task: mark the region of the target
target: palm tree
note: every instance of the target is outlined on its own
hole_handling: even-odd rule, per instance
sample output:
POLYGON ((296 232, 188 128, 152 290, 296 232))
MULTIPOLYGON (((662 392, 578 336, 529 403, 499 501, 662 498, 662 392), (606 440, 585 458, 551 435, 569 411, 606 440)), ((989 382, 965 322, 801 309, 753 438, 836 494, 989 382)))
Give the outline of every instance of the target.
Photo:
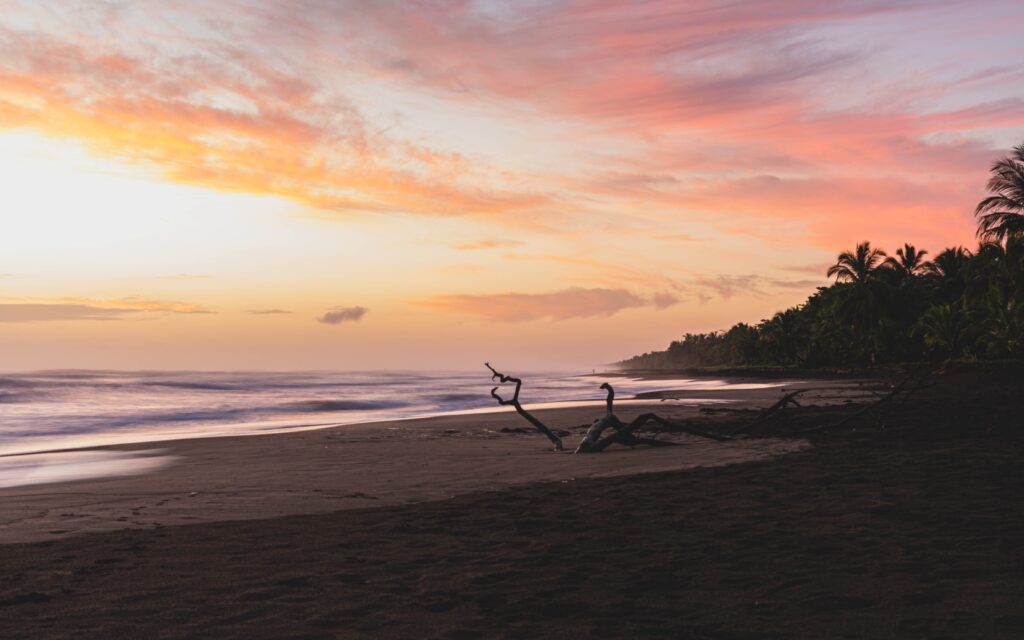
POLYGON ((986 188, 993 194, 983 200, 977 205, 975 214, 978 219, 978 237, 983 240, 1001 242, 1008 238, 1024 236, 1024 143, 1014 148, 1011 155, 995 162, 991 168, 991 177, 986 188))
POLYGON ((840 307, 841 312, 851 318, 855 336, 860 337, 878 305, 879 266, 886 257, 884 251, 871 247, 870 243, 866 241, 858 244, 853 252, 846 251, 839 255, 836 263, 827 270, 827 277, 835 276, 837 282, 846 282, 850 284, 850 294, 840 307))
POLYGON ((905 243, 903 248, 897 249, 896 253, 898 257, 888 257, 883 264, 887 267, 892 269, 902 276, 908 276, 921 275, 925 270, 925 265, 924 256, 928 253, 927 250, 917 250, 915 246, 905 243))
POLYGON ((952 302, 963 294, 966 284, 966 273, 972 257, 971 252, 963 247, 946 248, 932 260, 924 265, 924 270, 927 276, 936 283, 938 290, 942 291, 944 301, 952 302))
POLYGON ((860 286, 866 286, 868 282, 874 279, 878 265, 886 256, 885 252, 871 247, 869 242, 865 241, 857 245, 854 252, 845 251, 839 255, 836 263, 828 269, 827 277, 835 276, 837 282, 850 282, 860 286))
POLYGON ((957 357, 963 354, 968 332, 970 327, 965 313, 960 305, 952 304, 943 304, 930 307, 917 324, 916 331, 923 336, 924 342, 927 346, 937 350, 940 354, 950 357, 957 357))

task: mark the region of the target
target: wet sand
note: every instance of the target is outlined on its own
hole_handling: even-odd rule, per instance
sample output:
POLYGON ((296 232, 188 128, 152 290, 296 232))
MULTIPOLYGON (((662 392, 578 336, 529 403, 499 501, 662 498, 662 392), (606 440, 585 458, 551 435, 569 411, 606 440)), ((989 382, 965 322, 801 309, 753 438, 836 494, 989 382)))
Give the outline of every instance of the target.
MULTIPOLYGON (((799 440, 754 440, 722 443, 686 436, 664 438, 686 445, 646 451, 641 455, 619 446, 599 456, 578 456, 571 453, 591 419, 603 412, 600 406, 538 411, 537 415, 554 426, 569 427, 565 452, 553 453, 550 443, 513 412, 458 415, 268 435, 177 440, 1 458, 0 465, 46 458, 51 463, 65 456, 76 466, 82 456, 107 458, 111 468, 153 467, 149 473, 0 489, 0 543, 29 542, 99 531, 269 517, 450 499, 454 496, 536 482, 570 482, 585 478, 631 475, 744 462, 798 450, 807 444, 799 440)), ((625 420, 650 409, 681 420, 699 414, 699 407, 660 403, 623 406, 618 412, 625 420)), ((749 405, 759 404, 780 394, 774 389, 752 396, 749 405)))
MULTIPOLYGON (((144 523, 132 529, 74 535, 30 543, 0 545, 0 636, 7 638, 85 637, 356 638, 638 638, 881 638, 1018 638, 1024 633, 1024 531, 1022 438, 1014 420, 1023 407, 1018 384, 995 380, 955 383, 919 396, 888 418, 885 430, 823 436, 796 452, 728 466, 616 476, 534 481, 410 504, 348 497, 385 506, 196 524, 144 523)), ((607 473, 617 458, 650 460, 660 451, 639 449, 591 456, 551 455, 535 435, 500 433, 503 417, 493 423, 469 422, 423 435, 424 446, 471 447, 478 455, 485 443, 514 442, 509 458, 538 456, 563 464, 589 457, 607 473), (470 424, 499 431, 490 439, 465 433, 470 424)), ((5 491, 4 508, 15 497, 83 485, 138 481, 162 495, 179 491, 167 474, 186 472, 182 462, 152 476, 39 487, 5 491)), ((248 462, 254 470, 218 480, 234 487, 244 475, 284 476, 270 448, 248 462)), ((283 443, 338 435, 340 430, 240 439, 283 443)), ((178 442, 186 458, 200 457, 213 441, 178 442)), ((392 442, 379 435, 372 444, 386 451, 392 442)), ((214 501, 193 512, 217 512, 214 501)), ((726 411, 723 421, 746 414, 726 411)))

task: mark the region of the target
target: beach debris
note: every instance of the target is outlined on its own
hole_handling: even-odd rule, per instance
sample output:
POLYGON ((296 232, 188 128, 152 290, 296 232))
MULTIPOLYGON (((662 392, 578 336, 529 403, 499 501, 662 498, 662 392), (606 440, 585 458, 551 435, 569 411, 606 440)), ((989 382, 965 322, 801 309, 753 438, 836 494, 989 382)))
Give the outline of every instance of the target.
MULTIPOLYGON (((879 432, 884 432, 886 412, 892 409, 896 399, 900 398, 899 406, 902 406, 913 393, 931 385, 926 380, 930 374, 922 361, 906 377, 883 394, 872 392, 870 396, 874 401, 859 407, 835 422, 800 428, 796 428, 785 419, 789 417, 787 411, 789 407, 805 408, 796 399, 797 395, 813 390, 804 389, 784 394, 780 400, 760 412, 752 422, 732 432, 732 436, 751 437, 801 437, 808 434, 825 432, 848 427, 855 432, 857 422, 865 418, 873 421, 879 432)), ((842 406, 858 407, 857 403, 852 399, 847 398, 842 406)))
POLYGON ((511 406, 526 420, 553 443, 555 451, 563 451, 563 445, 561 439, 539 420, 523 408, 518 400, 522 385, 522 379, 503 374, 495 370, 488 362, 484 364, 492 373, 491 380, 497 380, 503 384, 513 381, 516 385, 512 399, 506 400, 497 394, 498 387, 491 388, 491 396, 497 400, 500 405, 511 406))
POLYGON ((795 407, 801 407, 800 403, 796 400, 797 396, 810 390, 811 389, 802 389, 788 393, 785 393, 781 399, 769 407, 762 410, 754 420, 750 423, 733 432, 733 435, 744 434, 751 435, 761 430, 771 421, 783 418, 787 416, 787 408, 791 405, 795 407))
MULTIPOLYGON (((649 437, 638 437, 635 432, 653 423, 658 425, 661 432, 682 433, 722 441, 732 440, 730 436, 713 433, 668 420, 653 413, 642 414, 626 425, 614 413, 614 389, 609 383, 603 383, 600 388, 606 390, 606 415, 594 421, 588 429, 583 439, 573 453, 598 453, 614 443, 629 446, 643 445, 656 447, 671 446, 676 443, 649 437), (603 437, 604 432, 610 428, 613 432, 603 437)), ((498 372, 488 363, 484 364, 492 373, 492 380, 498 380, 502 383, 515 382, 516 386, 512 399, 506 400, 497 394, 498 387, 492 388, 491 394, 500 404, 513 406, 519 414, 554 443, 556 451, 563 451, 563 445, 559 436, 521 406, 519 399, 522 383, 521 379, 498 372)), ((570 435, 570 432, 560 431, 564 435, 570 435)))
POLYGON ((903 398, 901 405, 905 403, 911 394, 930 385, 925 381, 931 372, 924 368, 923 360, 914 370, 888 392, 880 396, 876 396, 876 401, 863 407, 838 421, 804 429, 796 433, 799 435, 834 430, 852 423, 862 417, 870 416, 874 421, 879 431, 885 431, 884 413, 886 405, 902 394, 903 398), (917 379, 923 370, 924 374, 921 380, 917 379), (915 380, 917 384, 911 385, 915 380))

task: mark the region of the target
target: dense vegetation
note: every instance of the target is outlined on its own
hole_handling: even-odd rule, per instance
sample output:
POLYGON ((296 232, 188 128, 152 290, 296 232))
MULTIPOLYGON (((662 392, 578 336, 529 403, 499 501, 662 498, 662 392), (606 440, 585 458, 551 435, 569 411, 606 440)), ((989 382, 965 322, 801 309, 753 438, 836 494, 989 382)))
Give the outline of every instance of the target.
POLYGON ((838 367, 916 361, 926 358, 1002 359, 1024 357, 1024 143, 1009 156, 994 163, 987 187, 991 195, 977 205, 979 247, 972 251, 961 247, 947 248, 927 261, 927 252, 907 243, 891 257, 866 241, 839 256, 826 275, 836 278, 831 286, 819 288, 805 303, 778 313, 755 325, 740 323, 725 331, 688 334, 670 344, 667 350, 640 355, 620 363, 629 368, 668 368, 723 365, 770 365, 812 367, 838 367))

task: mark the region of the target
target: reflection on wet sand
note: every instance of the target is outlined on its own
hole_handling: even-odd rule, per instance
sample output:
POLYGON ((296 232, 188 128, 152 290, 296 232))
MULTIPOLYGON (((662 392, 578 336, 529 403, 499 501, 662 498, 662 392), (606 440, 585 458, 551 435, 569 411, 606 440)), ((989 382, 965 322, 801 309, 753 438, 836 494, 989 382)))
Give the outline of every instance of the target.
POLYGON ((165 466, 176 460, 176 456, 162 455, 164 448, 132 451, 99 450, 54 452, 0 457, 0 488, 6 488, 114 476, 129 476, 147 473, 165 466))

